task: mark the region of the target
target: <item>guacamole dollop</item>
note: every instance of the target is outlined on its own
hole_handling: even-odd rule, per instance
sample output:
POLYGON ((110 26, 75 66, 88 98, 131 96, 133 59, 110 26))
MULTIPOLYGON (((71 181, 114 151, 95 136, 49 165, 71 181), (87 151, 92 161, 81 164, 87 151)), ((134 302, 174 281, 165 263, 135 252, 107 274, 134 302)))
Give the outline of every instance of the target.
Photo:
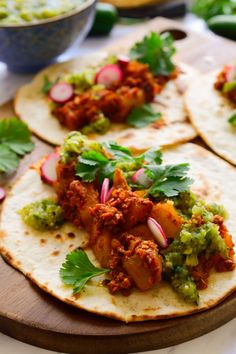
POLYGON ((0 0, 0 25, 22 24, 30 22, 34 22, 50 18, 61 15, 65 13, 73 10, 86 0, 0 0))
POLYGON ((19 212, 25 224, 37 230, 41 230, 41 231, 58 229, 62 225, 64 221, 63 212, 62 208, 59 206, 55 200, 49 198, 45 199, 31 203, 22 208, 19 212))

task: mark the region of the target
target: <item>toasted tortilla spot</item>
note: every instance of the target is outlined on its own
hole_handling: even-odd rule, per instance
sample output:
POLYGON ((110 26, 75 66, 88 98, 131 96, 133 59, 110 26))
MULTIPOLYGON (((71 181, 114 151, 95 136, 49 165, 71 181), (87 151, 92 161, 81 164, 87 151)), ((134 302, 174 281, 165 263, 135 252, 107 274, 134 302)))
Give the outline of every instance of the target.
POLYGON ((6 235, 7 234, 3 231, 0 231, 0 239, 5 237, 6 235))
POLYGON ((40 244, 43 245, 47 243, 47 239, 41 238, 40 240, 40 244))
POLYGON ((58 256, 60 253, 60 251, 58 250, 56 250, 52 252, 51 255, 54 256, 58 256))
POLYGON ((59 234, 57 234, 56 233, 55 238, 59 240, 60 239, 63 237, 59 234))
POLYGON ((67 235, 68 237, 73 239, 74 237, 75 239, 75 234, 72 232, 71 232, 67 233, 67 235))
POLYGON ((29 232, 26 230, 24 233, 26 236, 29 235, 29 232))
POLYGON ((160 120, 153 123, 152 126, 154 129, 161 129, 164 125, 165 127, 165 123, 164 119, 160 119, 160 120))
POLYGON ((4 252, 3 255, 4 257, 7 261, 8 262, 12 263, 11 262, 13 261, 13 257, 11 256, 10 252, 6 251, 8 252, 4 252))

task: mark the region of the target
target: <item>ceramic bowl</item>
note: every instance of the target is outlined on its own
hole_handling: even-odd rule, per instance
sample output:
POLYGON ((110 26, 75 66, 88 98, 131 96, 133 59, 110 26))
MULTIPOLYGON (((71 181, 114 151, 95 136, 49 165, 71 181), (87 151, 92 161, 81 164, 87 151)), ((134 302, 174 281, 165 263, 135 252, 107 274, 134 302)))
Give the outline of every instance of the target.
POLYGON ((57 57, 61 54, 76 40, 81 43, 89 31, 92 25, 94 17, 96 0, 86 0, 85 3, 76 9, 61 16, 50 18, 52 19, 42 20, 35 23, 16 25, 8 25, 0 26, 0 60, 7 64, 10 71, 23 73, 30 72, 36 72, 41 68, 55 61, 57 57))

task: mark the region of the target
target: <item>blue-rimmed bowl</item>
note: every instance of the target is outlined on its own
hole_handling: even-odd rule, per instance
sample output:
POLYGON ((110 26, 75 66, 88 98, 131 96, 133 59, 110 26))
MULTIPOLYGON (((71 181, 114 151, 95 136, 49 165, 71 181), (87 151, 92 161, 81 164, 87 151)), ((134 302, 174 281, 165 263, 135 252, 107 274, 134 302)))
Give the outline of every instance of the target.
POLYGON ((63 15, 40 21, 34 23, 18 25, 0 25, 0 60, 7 64, 9 70, 20 73, 35 72, 41 68, 51 63, 71 45, 75 40, 82 41, 89 31, 92 25, 94 17, 96 0, 87 0, 76 9, 63 15))

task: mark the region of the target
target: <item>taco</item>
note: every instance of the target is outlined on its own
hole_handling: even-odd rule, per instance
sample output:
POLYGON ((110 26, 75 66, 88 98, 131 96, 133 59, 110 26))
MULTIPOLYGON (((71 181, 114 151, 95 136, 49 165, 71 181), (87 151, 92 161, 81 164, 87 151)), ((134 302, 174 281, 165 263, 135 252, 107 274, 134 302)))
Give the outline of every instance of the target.
POLYGON ((128 149, 115 143, 100 143, 89 140, 76 132, 69 135, 60 151, 60 156, 55 153, 28 170, 14 186, 3 207, 1 223, 1 253, 10 264, 21 271, 42 289, 61 300, 74 306, 94 313, 128 322, 181 316, 208 309, 221 301, 236 289, 236 278, 234 250, 236 223, 236 204, 231 201, 236 199, 235 182, 236 174, 235 169, 206 150, 194 144, 188 144, 164 151, 164 162, 161 150, 153 149, 135 157, 128 149), (57 173, 55 179, 48 178, 48 170, 52 175, 52 163, 54 159, 57 173))
POLYGON ((175 51, 171 36, 166 34, 159 36, 154 32, 150 32, 141 42, 137 42, 129 51, 129 57, 114 54, 102 53, 52 66, 44 70, 36 76, 32 82, 22 87, 17 94, 15 100, 15 110, 21 119, 26 122, 32 131, 41 138, 55 145, 61 145, 67 133, 72 130, 78 130, 92 138, 99 140, 110 139, 117 140, 120 144, 142 150, 155 145, 157 140, 160 146, 166 146, 181 142, 189 141, 196 136, 196 132, 188 121, 182 96, 188 82, 195 74, 193 70, 183 65, 178 66, 172 62, 172 57, 175 51))
POLYGON ((192 122, 199 134, 210 147, 213 150, 218 154, 236 166, 236 65, 226 65, 223 69, 214 71, 196 78, 189 87, 186 93, 186 105, 192 122))

